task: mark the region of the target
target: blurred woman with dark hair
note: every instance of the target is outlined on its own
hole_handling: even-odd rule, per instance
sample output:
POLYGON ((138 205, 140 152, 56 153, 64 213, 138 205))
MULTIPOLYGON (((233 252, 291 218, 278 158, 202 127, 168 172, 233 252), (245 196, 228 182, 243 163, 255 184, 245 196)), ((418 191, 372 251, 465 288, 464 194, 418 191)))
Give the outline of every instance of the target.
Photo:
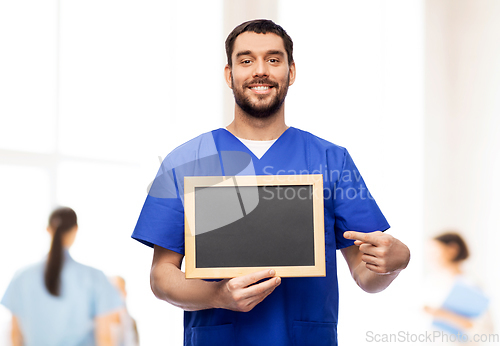
MULTIPOLYGON (((433 327, 444 332, 455 335, 466 335, 472 338, 472 335, 492 330, 491 318, 488 311, 489 300, 480 288, 477 279, 465 274, 464 263, 469 257, 469 250, 465 241, 459 233, 453 231, 444 233, 433 238, 434 260, 433 264, 439 276, 433 280, 433 293, 437 299, 434 306, 426 305, 423 310, 433 317, 433 327), (440 295, 437 287, 444 284, 446 290, 440 290, 446 295, 440 295)), ((471 340, 461 339, 460 345, 481 345, 471 340)), ((450 345, 456 342, 449 342, 450 345)))
POLYGON ((75 239, 78 229, 76 213, 70 208, 62 207, 52 211, 47 229, 52 238, 50 251, 46 259, 25 269, 18 271, 9 285, 1 302, 5 306, 12 312, 12 342, 14 346, 21 345, 27 346, 34 345, 68 346, 77 345, 113 345, 110 329, 110 325, 116 314, 123 304, 117 291, 101 271, 74 261, 68 252, 75 239))
POLYGON ((449 232, 435 237, 434 240, 438 242, 442 246, 443 255, 442 259, 445 260, 441 263, 446 267, 457 274, 462 274, 461 263, 469 257, 469 251, 467 246, 463 238, 457 233, 449 232))

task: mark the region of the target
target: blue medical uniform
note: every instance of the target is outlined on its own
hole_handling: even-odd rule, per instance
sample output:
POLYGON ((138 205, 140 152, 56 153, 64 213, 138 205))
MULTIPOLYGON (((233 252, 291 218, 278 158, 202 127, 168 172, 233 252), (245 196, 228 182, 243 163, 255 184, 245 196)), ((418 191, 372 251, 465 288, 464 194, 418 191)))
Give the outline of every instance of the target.
POLYGON ((61 275, 61 287, 60 296, 56 297, 49 294, 44 283, 45 260, 17 272, 8 287, 2 299, 1 304, 8 308, 18 320, 23 337, 25 346, 49 345, 54 346, 90 346, 95 345, 94 322, 96 316, 106 314, 125 306, 119 293, 112 285, 102 271, 81 264, 73 260, 67 251, 65 251, 65 259, 61 275))
POLYGON ((202 135, 180 146, 167 156, 149 192, 132 237, 149 246, 157 245, 184 255, 183 176, 288 174, 324 174, 324 198, 326 277, 284 278, 279 286, 250 312, 238 312, 222 309, 210 309, 192 312, 184 311, 184 346, 218 345, 269 345, 278 346, 337 345, 338 289, 336 269, 336 249, 353 245, 353 241, 343 238, 343 232, 350 230, 364 232, 385 231, 389 225, 368 190, 347 150, 304 131, 289 127, 259 160, 241 141, 225 129, 219 129, 202 135), (242 153, 249 157, 249 162, 244 162, 236 153, 242 153))

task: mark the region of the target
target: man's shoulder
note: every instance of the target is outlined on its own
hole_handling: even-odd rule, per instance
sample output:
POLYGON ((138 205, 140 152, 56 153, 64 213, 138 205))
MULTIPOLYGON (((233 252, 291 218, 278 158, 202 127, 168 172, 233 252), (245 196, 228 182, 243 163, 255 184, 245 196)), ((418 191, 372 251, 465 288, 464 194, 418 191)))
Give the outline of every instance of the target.
POLYGON ((159 173, 171 172, 175 169, 176 172, 182 175, 221 175, 219 156, 216 144, 216 137, 218 132, 223 129, 219 129, 204 133, 178 146, 167 155, 163 161, 159 173), (205 170, 200 171, 201 167, 205 170))
POLYGON ((297 131, 298 135, 299 135, 306 139, 310 144, 311 145, 317 147, 318 149, 338 151, 341 152, 345 152, 346 148, 329 141, 322 138, 311 133, 307 131, 296 128, 292 128, 297 131))
POLYGON ((207 132, 203 133, 189 140, 178 146, 170 152, 166 157, 175 160, 181 159, 187 155, 190 156, 206 156, 211 155, 217 152, 214 138, 214 134, 222 129, 217 129, 207 132))

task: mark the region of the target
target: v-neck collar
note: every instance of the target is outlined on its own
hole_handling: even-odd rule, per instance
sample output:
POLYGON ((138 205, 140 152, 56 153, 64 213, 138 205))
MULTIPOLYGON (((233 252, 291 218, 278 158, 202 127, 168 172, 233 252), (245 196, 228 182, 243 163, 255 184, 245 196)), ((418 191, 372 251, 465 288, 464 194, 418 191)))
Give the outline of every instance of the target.
POLYGON ((252 158, 260 162, 264 159, 267 159, 268 156, 270 156, 269 152, 274 151, 274 150, 277 146, 281 145, 280 143, 284 140, 283 138, 287 136, 289 132, 291 132, 292 127, 290 125, 275 141, 261 157, 260 159, 237 137, 235 135, 225 128, 220 128, 223 130, 236 141, 242 146, 243 146, 248 153, 252 156, 252 158))

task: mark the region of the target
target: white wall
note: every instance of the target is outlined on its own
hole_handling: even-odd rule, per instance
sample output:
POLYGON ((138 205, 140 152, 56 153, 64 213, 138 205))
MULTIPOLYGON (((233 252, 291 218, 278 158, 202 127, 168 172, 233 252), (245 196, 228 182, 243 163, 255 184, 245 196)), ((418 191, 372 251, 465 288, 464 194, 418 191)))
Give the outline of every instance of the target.
MULTIPOLYGON (((182 344, 182 311, 156 299, 149 286, 149 273, 153 251, 130 238, 146 195, 146 189, 159 167, 158 156, 163 157, 178 145, 203 132, 222 126, 223 49, 222 32, 222 1, 179 1, 145 0, 67 1, 0 1, 0 236, 0 296, 4 292, 15 270, 40 259, 48 252, 49 240, 45 228, 50 210, 57 204, 72 206, 79 216, 79 234, 71 253, 76 260, 103 270, 108 275, 121 275, 127 281, 129 310, 136 320, 143 345, 157 345, 160 339, 166 344, 182 344)), ((10 318, 8 311, 2 307, 0 311, 0 344, 4 344, 10 318)))
POLYGON ((497 248, 500 238, 498 230, 498 220, 500 185, 498 178, 500 174, 500 21, 500 2, 493 0, 427 0, 426 5, 426 100, 425 235, 430 237, 449 228, 460 230, 470 245, 472 256, 467 270, 478 276, 492 296, 492 310, 498 323, 500 310, 499 296, 500 276, 495 267, 497 248))

